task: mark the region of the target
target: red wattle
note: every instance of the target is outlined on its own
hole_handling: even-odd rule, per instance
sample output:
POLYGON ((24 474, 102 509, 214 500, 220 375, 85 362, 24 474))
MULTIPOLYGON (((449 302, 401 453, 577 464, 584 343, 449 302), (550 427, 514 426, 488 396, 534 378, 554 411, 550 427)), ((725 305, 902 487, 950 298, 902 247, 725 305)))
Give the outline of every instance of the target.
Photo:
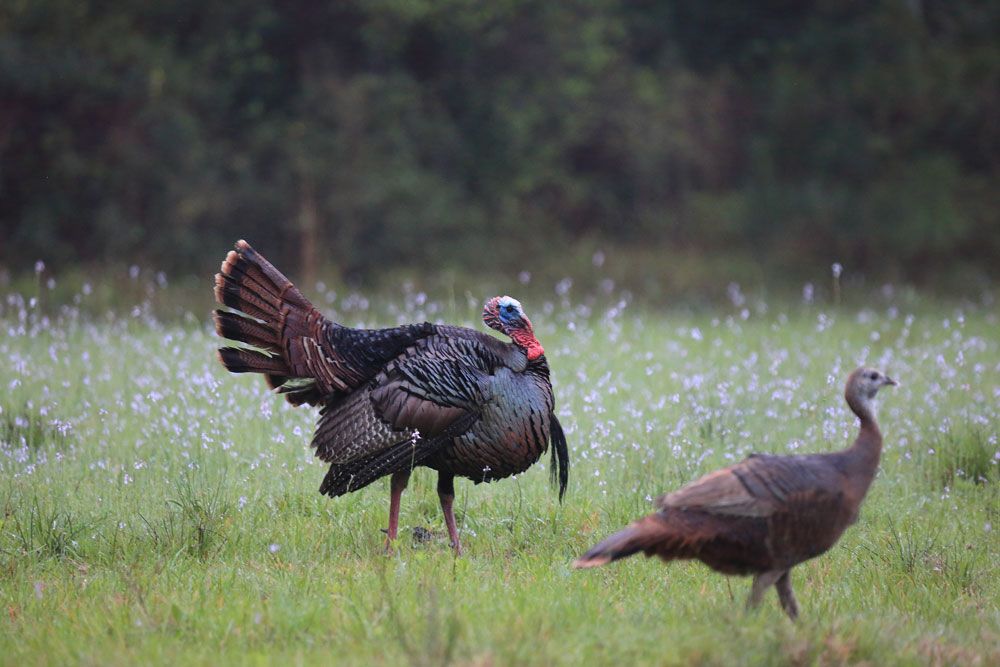
POLYGON ((544 350, 540 343, 537 340, 533 340, 529 345, 526 352, 527 357, 529 361, 533 361, 544 354, 544 350))

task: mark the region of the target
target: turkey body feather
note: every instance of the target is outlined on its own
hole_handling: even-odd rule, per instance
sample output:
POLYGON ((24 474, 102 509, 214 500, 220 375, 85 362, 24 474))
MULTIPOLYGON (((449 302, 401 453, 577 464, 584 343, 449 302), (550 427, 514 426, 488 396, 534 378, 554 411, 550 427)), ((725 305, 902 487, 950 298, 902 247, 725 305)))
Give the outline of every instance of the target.
POLYGON ((252 347, 224 347, 218 352, 223 365, 232 372, 264 373, 269 384, 293 404, 320 406, 320 418, 312 443, 318 457, 332 465, 319 490, 334 497, 359 489, 383 476, 393 475, 389 538, 396 538, 399 498, 411 468, 420 464, 439 471, 439 489, 452 543, 461 551, 451 512, 452 478, 457 475, 479 482, 504 478, 528 469, 552 445, 553 480, 558 477, 561 500, 568 480, 567 444, 555 414, 547 360, 519 303, 510 297, 495 297, 486 303, 483 321, 512 338, 510 343, 469 328, 423 323, 383 329, 354 329, 327 320, 287 278, 242 240, 227 257, 216 279, 216 300, 238 312, 215 311, 218 335, 252 347))
POLYGON ((596 545, 574 562, 574 567, 589 568, 641 552, 667 560, 696 558, 715 570, 725 574, 755 576, 747 607, 757 606, 766 589, 775 584, 783 608, 793 619, 799 614, 789 575, 791 568, 830 549, 857 517, 859 508, 875 475, 883 440, 875 419, 873 400, 879 388, 897 383, 881 373, 863 368, 851 373, 844 395, 862 424, 854 444, 840 452, 797 456, 757 455, 709 474, 673 492, 656 498, 658 511, 640 519, 596 545))

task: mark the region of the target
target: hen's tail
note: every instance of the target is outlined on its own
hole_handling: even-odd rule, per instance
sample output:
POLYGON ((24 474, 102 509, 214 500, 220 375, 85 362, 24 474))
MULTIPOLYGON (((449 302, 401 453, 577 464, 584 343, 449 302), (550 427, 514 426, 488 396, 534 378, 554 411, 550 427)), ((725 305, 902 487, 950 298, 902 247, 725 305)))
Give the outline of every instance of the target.
POLYGON ((619 532, 613 534, 602 541, 573 562, 571 567, 584 569, 603 565, 612 561, 628 557, 640 551, 644 551, 652 546, 648 532, 644 530, 641 524, 644 520, 640 519, 619 532))
POLYGON ((713 523, 712 518, 700 513, 668 512, 660 511, 638 519, 622 530, 609 536, 572 563, 573 568, 590 568, 628 557, 642 551, 647 556, 656 555, 665 560, 701 557, 706 546, 718 537, 718 526, 706 525, 713 523))
POLYGON ((641 551, 648 557, 657 556, 665 561, 680 559, 698 559, 719 572, 744 575, 765 570, 774 566, 769 543, 770 528, 766 517, 738 517, 675 509, 662 509, 635 521, 624 529, 610 536, 572 563, 573 567, 589 568, 630 556, 641 551))

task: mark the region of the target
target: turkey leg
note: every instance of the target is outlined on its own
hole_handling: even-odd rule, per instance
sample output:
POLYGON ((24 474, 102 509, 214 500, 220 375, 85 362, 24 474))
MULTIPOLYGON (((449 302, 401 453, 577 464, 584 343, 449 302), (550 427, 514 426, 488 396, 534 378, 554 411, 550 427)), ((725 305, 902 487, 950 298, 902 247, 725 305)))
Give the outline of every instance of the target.
POLYGON ((758 573, 754 576, 751 591, 746 604, 746 609, 748 612, 759 605, 763 596, 767 589, 778 581, 785 572, 772 570, 758 573))
POLYGON ((775 584, 781 605, 792 620, 796 620, 799 612, 797 600, 794 595, 791 583, 789 570, 784 573, 775 584))
POLYGON ((398 531, 398 525, 401 497, 403 491, 407 486, 411 470, 407 469, 393 473, 390 484, 391 492, 389 515, 389 519, 385 549, 386 553, 392 553, 393 548, 392 543, 396 540, 398 531))
POLYGON ((448 532, 451 545, 454 547, 457 556, 462 554, 462 549, 460 543, 456 522, 453 511, 453 503, 455 495, 454 490, 454 476, 439 473, 438 486, 438 493, 448 532))

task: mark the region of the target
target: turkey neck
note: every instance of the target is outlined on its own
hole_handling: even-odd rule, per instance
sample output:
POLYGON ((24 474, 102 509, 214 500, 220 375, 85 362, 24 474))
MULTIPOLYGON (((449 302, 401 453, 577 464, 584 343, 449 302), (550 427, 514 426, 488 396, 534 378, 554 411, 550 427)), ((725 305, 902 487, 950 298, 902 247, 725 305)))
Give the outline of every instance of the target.
POLYGON ((860 420, 860 430, 853 444, 844 451, 847 466, 847 477, 858 493, 859 499, 863 498, 876 473, 882 448, 882 436, 870 401, 857 401, 848 395, 847 400, 849 406, 860 420))
POLYGON ((523 373, 534 377, 536 381, 545 384, 550 382, 550 368, 544 355, 534 360, 528 362, 523 373))

